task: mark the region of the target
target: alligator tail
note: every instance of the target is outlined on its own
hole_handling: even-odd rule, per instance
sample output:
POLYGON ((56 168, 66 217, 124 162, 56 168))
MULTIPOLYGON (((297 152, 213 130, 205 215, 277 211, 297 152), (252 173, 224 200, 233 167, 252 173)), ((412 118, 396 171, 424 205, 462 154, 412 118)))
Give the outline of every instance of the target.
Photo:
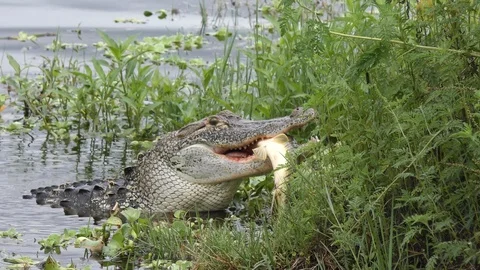
POLYGON ((35 198, 37 204, 42 205, 49 205, 53 208, 63 208, 65 215, 77 215, 80 217, 91 217, 96 221, 100 220, 109 216, 112 209, 116 203, 123 204, 126 199, 127 192, 125 179, 97 179, 90 181, 81 181, 32 189, 29 195, 24 195, 23 199, 31 199, 35 198))

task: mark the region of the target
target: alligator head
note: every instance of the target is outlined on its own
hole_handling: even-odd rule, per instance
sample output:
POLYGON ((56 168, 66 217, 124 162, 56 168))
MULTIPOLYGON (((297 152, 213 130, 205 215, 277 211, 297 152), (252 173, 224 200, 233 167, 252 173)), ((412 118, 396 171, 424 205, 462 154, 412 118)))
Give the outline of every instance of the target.
POLYGON ((297 109, 290 116, 268 120, 258 121, 245 120, 229 111, 223 111, 217 114, 188 125, 172 134, 170 138, 158 144, 157 150, 162 151, 164 145, 176 139, 179 143, 167 159, 178 175, 190 182, 202 184, 214 184, 247 177, 265 174, 272 171, 272 164, 267 160, 259 160, 254 157, 252 149, 256 148, 259 141, 272 138, 281 133, 286 133, 291 130, 306 125, 314 116, 313 109, 305 111, 297 109))
POLYGON ((259 160, 254 157, 252 149, 256 148, 259 141, 271 138, 277 135, 305 125, 315 117, 314 109, 305 110, 298 108, 289 116, 267 120, 245 120, 229 111, 223 111, 217 114, 187 125, 179 130, 170 133, 160 139, 154 148, 139 158, 137 166, 127 172, 127 179, 131 181, 132 201, 139 207, 152 210, 153 212, 174 211, 178 209, 197 210, 217 210, 224 209, 231 201, 242 179, 247 177, 261 175, 272 171, 272 163, 268 160, 259 160))
POLYGON ((65 189, 49 188, 32 190, 32 194, 37 196, 37 203, 51 202, 55 205, 64 207, 66 213, 79 213, 104 217, 113 204, 118 201, 123 207, 131 206, 141 208, 148 212, 173 212, 177 210, 192 210, 201 211, 225 209, 231 201, 241 181, 247 177, 265 174, 273 170, 270 160, 254 158, 253 151, 258 142, 306 125, 315 117, 314 109, 304 110, 298 107, 289 116, 267 120, 245 120, 229 111, 224 111, 187 125, 179 130, 168 133, 157 141, 154 148, 139 156, 136 166, 125 169, 125 179, 101 183, 94 181, 85 184, 67 185, 65 189), (83 208, 91 209, 90 211, 80 210, 83 208))

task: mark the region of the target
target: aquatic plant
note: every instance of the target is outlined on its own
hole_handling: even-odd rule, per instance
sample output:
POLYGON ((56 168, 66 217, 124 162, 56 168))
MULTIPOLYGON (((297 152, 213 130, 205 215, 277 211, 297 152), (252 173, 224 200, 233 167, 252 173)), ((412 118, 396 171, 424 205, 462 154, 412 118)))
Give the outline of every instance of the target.
POLYGON ((67 249, 68 246, 73 242, 76 232, 73 230, 68 230, 66 228, 62 234, 52 234, 47 237, 47 238, 39 240, 38 242, 41 247, 40 250, 44 250, 45 253, 54 253, 59 254, 61 253, 61 249, 67 249))
POLYGON ((15 228, 12 227, 5 231, 0 231, 0 237, 3 238, 20 239, 20 237, 23 235, 18 232, 17 232, 15 228))
MULTIPOLYGON (((189 61, 166 55, 170 52, 182 49, 189 50, 202 47, 203 43, 202 37, 191 35, 176 35, 168 37, 147 37, 143 41, 135 42, 133 37, 123 42, 114 40, 100 32, 103 42, 96 44, 97 48, 103 51, 107 59, 93 59, 89 64, 73 58, 64 59, 61 56, 62 51, 69 48, 78 51, 85 46, 62 43, 60 36, 55 39, 49 48, 56 54, 51 58, 44 58, 44 64, 38 68, 44 76, 32 77, 28 76, 31 67, 23 67, 12 57, 8 55, 8 61, 16 73, 1 80, 20 96, 10 104, 23 111, 24 121, 39 122, 41 128, 59 138, 69 137, 75 129, 80 136, 85 132, 101 132, 103 136, 110 137, 114 134, 124 136, 132 133, 140 135, 149 133, 156 134, 162 126, 170 127, 179 125, 173 118, 159 117, 167 112, 171 117, 180 116, 178 105, 188 97, 184 90, 189 87, 185 77, 186 69, 200 69, 204 64, 196 58, 189 61), (178 68, 179 74, 173 79, 160 73, 157 65, 168 65, 178 68)), ((5 130, 17 130, 16 124, 6 123, 5 130)))
MULTIPOLYGON (((35 261, 28 257, 15 257, 5 258, 4 261, 12 265, 7 266, 7 269, 30 269, 33 267, 40 268, 46 270, 75 270, 77 269, 73 263, 70 264, 63 268, 52 256, 48 256, 45 261, 35 261)), ((88 270, 92 268, 88 266, 83 268, 83 270, 88 270)))

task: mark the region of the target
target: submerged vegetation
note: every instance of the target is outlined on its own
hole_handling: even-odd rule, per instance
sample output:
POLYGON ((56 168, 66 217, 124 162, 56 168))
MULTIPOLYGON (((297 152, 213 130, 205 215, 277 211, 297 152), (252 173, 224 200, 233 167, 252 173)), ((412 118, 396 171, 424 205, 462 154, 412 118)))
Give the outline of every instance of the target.
MULTIPOLYGON (((307 151, 313 154, 296 166, 289 183, 286 206, 281 214, 273 216, 267 211, 272 180, 251 179, 242 186, 234 203, 245 212, 240 224, 234 215, 220 225, 209 220, 184 218, 178 213, 172 223, 161 223, 135 218, 123 223, 110 241, 119 241, 115 254, 132 262, 142 261, 149 267, 168 267, 177 261, 179 267, 202 269, 270 268, 377 269, 449 268, 476 269, 480 263, 480 43, 480 2, 467 0, 449 1, 344 1, 346 13, 336 16, 308 1, 283 0, 261 10, 273 26, 255 27, 246 49, 234 50, 238 41, 235 33, 225 41, 225 56, 207 64, 168 54, 169 50, 190 49, 202 44, 201 37, 183 36, 177 41, 159 38, 145 46, 131 38, 117 42, 100 32, 106 57, 83 63, 55 55, 39 67, 41 76, 31 78, 28 67, 22 67, 10 56, 9 61, 16 73, 1 79, 19 95, 9 106, 17 106, 24 114, 23 125, 15 124, 23 131, 33 128, 41 128, 61 139, 99 134, 111 139, 121 135, 137 139, 150 139, 155 135, 179 127, 192 120, 222 109, 228 109, 253 118, 267 118, 283 115, 296 106, 314 107, 319 113, 316 127, 299 135, 301 141, 317 135, 321 142, 309 144, 307 151), (174 77, 162 73, 158 67, 174 67, 174 77)), ((0 128, 12 131, 12 124, 6 123, 0 128)))

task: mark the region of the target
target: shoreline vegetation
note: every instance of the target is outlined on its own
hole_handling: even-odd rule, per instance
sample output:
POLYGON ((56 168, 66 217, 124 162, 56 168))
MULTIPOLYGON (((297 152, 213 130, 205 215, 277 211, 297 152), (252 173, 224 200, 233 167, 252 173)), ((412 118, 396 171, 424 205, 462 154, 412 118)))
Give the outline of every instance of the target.
MULTIPOLYGON (((79 141, 88 136, 100 136, 108 140, 124 137, 132 140, 132 146, 148 147, 156 136, 214 112, 227 109, 255 119, 265 119, 287 114, 293 107, 313 107, 318 113, 316 124, 294 134, 301 143, 316 135, 318 142, 309 142, 305 148, 309 155, 299 164, 288 162, 292 172, 282 213, 274 215, 269 210, 273 182, 272 175, 246 180, 232 203, 237 212, 219 222, 206 218, 187 218, 184 212, 176 212, 171 222, 160 222, 141 216, 137 210, 129 209, 112 217, 99 227, 88 227, 66 232, 38 241, 46 254, 60 253, 62 249, 74 245, 98 256, 101 262, 131 267, 188 269, 478 269, 480 265, 480 2, 467 0, 449 1, 434 0, 404 1, 344 1, 345 13, 333 17, 331 8, 308 1, 282 0, 262 7, 254 16, 268 20, 268 25, 254 25, 245 48, 235 49, 239 37, 233 29, 223 28, 212 34, 224 42, 224 56, 210 63, 197 59, 181 58, 175 51, 200 49, 206 45, 203 35, 185 34, 137 39, 114 40, 102 32, 98 32, 101 41, 96 45, 105 55, 85 62, 62 55, 61 37, 57 36, 52 48, 55 54, 38 67, 21 66, 12 56, 6 56, 15 73, 0 79, 17 97, 0 94, 0 108, 13 107, 23 114, 22 120, 0 124, 0 132, 23 133, 36 130, 48 133, 52 140, 79 141), (159 68, 167 65, 177 70, 174 78, 162 73, 159 68), (29 71, 34 68, 40 72, 34 78, 29 71)), ((11 265, 33 265, 27 257, 11 265)), ((52 255, 49 266, 59 268, 52 255)), ((14 230, 4 234, 20 237, 14 230)))

